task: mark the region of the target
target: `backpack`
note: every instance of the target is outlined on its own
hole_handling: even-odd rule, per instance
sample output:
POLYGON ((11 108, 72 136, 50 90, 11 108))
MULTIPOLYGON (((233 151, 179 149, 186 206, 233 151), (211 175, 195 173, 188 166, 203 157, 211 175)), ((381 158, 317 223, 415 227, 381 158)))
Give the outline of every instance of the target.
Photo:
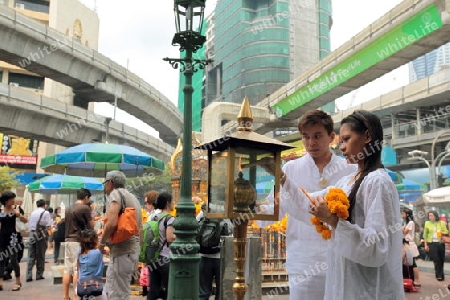
POLYGON ((208 254, 212 254, 220 252, 220 248, 221 236, 230 234, 230 230, 227 224, 224 220, 216 219, 209 219, 203 216, 199 221, 199 225, 196 240, 200 247, 200 253, 208 254))
POLYGON ((167 241, 164 241, 163 246, 160 246, 160 242, 159 225, 160 221, 164 219, 164 228, 167 228, 167 223, 171 216, 167 212, 155 217, 143 224, 143 238, 142 243, 140 249, 139 262, 148 263, 154 262, 160 257, 160 252, 164 246, 167 241))
POLYGON ((56 226, 56 230, 53 235, 54 242, 58 243, 65 242, 65 219, 61 219, 57 224, 56 226))

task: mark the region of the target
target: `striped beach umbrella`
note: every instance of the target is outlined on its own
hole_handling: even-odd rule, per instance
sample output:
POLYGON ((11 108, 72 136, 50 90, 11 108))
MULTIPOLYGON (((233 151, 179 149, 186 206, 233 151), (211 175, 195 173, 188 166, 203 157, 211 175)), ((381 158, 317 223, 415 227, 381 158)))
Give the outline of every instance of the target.
POLYGON ((103 191, 103 187, 102 182, 94 178, 89 177, 77 176, 62 175, 56 174, 58 175, 47 176, 33 182, 28 185, 28 191, 32 193, 49 194, 68 194, 75 193, 78 189, 83 188, 89 189, 92 192, 99 192, 103 191))
POLYGON ((128 176, 139 176, 146 172, 149 173, 161 173, 165 166, 164 162, 130 146, 114 144, 98 143, 89 143, 71 147, 59 153, 42 158, 40 167, 48 172, 64 174, 97 177, 104 177, 108 171, 119 170, 123 172, 128 176))

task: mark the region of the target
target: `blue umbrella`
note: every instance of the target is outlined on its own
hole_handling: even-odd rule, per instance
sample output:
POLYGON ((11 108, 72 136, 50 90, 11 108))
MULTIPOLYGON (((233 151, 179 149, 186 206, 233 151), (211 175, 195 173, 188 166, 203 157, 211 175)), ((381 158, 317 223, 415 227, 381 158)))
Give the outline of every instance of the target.
POLYGON ((404 203, 409 203, 413 201, 415 201, 422 197, 423 191, 419 191, 415 192, 411 191, 407 192, 403 192, 399 191, 399 198, 400 200, 406 202, 404 203))
POLYGON ((397 181, 399 176, 398 177, 397 173, 386 168, 385 169, 387 173, 388 173, 392 180, 392 181, 396 182, 397 181))
POLYGON ((57 154, 45 157, 41 161, 41 168, 54 173, 74 175, 88 175, 94 177, 104 177, 107 172, 113 170, 119 170, 123 172, 128 176, 135 176, 142 175, 145 170, 149 170, 160 173, 164 170, 164 162, 132 147, 116 144, 94 143, 83 144, 69 148, 57 154))
POLYGON ((403 179, 402 182, 403 183, 396 184, 396 187, 398 191, 416 191, 416 190, 420 191, 421 189, 421 185, 413 181, 407 179, 403 179))
POLYGON ((78 189, 83 188, 89 189, 92 192, 99 192, 103 191, 103 187, 102 182, 96 179, 89 177, 76 176, 62 175, 56 174, 58 175, 47 176, 31 183, 27 186, 30 193, 53 194, 70 194, 75 193, 78 189))
POLYGON ((256 190, 258 194, 266 194, 270 193, 270 192, 274 187, 274 182, 272 181, 264 181, 256 184, 256 190))
POLYGON ((37 173, 29 172, 21 172, 17 174, 14 179, 18 181, 20 184, 25 185, 26 185, 36 180, 45 176, 48 176, 48 174, 37 173))

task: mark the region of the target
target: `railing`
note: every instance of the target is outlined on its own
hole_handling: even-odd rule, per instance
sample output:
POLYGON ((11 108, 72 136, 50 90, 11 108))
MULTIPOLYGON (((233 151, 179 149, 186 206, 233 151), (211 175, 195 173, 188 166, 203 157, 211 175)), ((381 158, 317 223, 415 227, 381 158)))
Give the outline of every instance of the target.
POLYGON ((288 285, 288 277, 285 266, 286 258, 286 237, 284 234, 277 232, 269 232, 263 229, 253 229, 248 231, 248 236, 260 237, 263 249, 263 252, 261 260, 261 266, 262 278, 261 280, 263 288, 274 287, 281 285, 288 285))
MULTIPOLYGON (((439 115, 432 115, 419 119, 421 130, 421 134, 431 133, 450 128, 450 113, 439 115)), ((393 127, 394 131, 395 138, 404 138, 419 134, 418 133, 418 124, 417 120, 412 122, 398 124, 393 127)))

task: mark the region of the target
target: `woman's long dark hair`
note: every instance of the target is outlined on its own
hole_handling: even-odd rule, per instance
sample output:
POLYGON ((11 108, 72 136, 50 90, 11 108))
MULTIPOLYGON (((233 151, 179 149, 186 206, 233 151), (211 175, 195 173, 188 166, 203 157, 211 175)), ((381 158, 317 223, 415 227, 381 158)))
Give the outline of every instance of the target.
POLYGON ((408 209, 409 208, 404 208, 403 211, 404 212, 406 216, 405 220, 405 224, 407 224, 411 221, 415 222, 414 221, 413 214, 412 210, 408 209))
POLYGON ((383 136, 383 130, 380 119, 376 115, 364 110, 356 110, 350 115, 344 118, 341 122, 341 126, 345 124, 350 126, 351 131, 361 135, 365 135, 367 131, 371 138, 371 140, 364 148, 364 166, 359 177, 355 182, 349 196, 350 204, 348 221, 354 223, 352 216, 356 201, 356 195, 362 182, 367 175, 371 172, 384 167, 381 161, 381 155, 383 136))

